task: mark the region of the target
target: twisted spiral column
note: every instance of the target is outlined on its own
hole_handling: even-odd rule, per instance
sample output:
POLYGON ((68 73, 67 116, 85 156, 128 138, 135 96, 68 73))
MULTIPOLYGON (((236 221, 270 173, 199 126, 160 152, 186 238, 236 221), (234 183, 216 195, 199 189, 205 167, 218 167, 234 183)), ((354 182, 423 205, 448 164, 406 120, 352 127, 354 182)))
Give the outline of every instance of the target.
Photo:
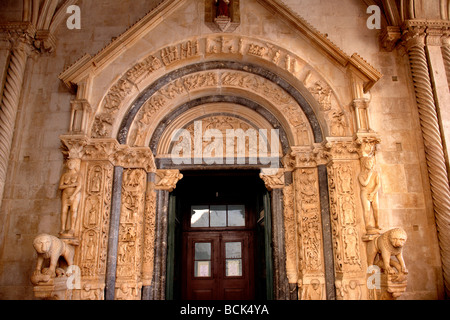
POLYGON ((450 36, 447 36, 442 47, 442 52, 447 78, 449 88, 450 90, 450 36))
POLYGON ((416 97, 424 143, 432 196, 438 233, 445 287, 447 296, 450 296, 450 189, 447 170, 446 166, 438 117, 431 82, 424 42, 422 41, 417 41, 408 48, 409 57, 416 97))
POLYGON ((27 60, 30 50, 29 45, 25 39, 18 39, 12 50, 4 87, 3 95, 0 106, 0 208, 2 202, 6 177, 7 173, 12 142, 15 124, 23 84, 25 68, 27 60))

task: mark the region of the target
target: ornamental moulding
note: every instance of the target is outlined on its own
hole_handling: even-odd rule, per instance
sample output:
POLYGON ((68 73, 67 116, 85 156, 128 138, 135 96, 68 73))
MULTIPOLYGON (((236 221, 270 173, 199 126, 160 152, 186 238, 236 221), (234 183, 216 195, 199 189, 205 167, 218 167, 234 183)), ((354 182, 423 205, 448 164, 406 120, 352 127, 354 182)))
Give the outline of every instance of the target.
MULTIPOLYGON (((81 58, 71 66, 61 73, 60 78, 69 88, 74 90, 91 75, 98 74, 116 59, 125 51, 147 35, 163 20, 162 18, 168 16, 173 12, 184 5, 188 0, 164 0, 140 20, 126 31, 115 39, 98 53, 93 56, 87 54, 81 58)), ((319 32, 302 18, 280 1, 276 0, 257 0, 260 4, 283 21, 287 22, 296 31, 306 37, 311 43, 316 48, 331 60, 343 67, 350 68, 359 75, 360 78, 364 79, 364 90, 368 92, 378 80, 382 77, 382 74, 356 53, 351 56, 347 55, 324 35, 319 32)))

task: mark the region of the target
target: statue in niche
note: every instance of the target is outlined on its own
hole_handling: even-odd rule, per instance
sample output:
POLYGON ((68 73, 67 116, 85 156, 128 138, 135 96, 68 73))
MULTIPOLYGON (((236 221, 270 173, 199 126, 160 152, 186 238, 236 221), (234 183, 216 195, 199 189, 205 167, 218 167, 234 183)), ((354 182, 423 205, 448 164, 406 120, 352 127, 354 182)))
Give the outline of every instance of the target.
POLYGON ((230 18, 229 8, 230 0, 215 0, 215 1, 217 7, 217 11, 216 16, 217 18, 221 17, 225 17, 230 18))
POLYGON ((73 236, 75 231, 78 209, 81 197, 82 179, 80 171, 80 159, 69 159, 66 165, 68 169, 61 177, 60 182, 59 189, 62 190, 61 227, 60 235, 66 235, 73 236))
POLYGON ((364 213, 364 217, 366 228, 367 234, 379 234, 380 227, 379 226, 379 217, 378 213, 379 209, 378 193, 380 186, 380 178, 379 173, 374 170, 375 161, 374 157, 362 157, 361 162, 362 169, 358 178, 361 186, 361 199, 363 207, 364 213))

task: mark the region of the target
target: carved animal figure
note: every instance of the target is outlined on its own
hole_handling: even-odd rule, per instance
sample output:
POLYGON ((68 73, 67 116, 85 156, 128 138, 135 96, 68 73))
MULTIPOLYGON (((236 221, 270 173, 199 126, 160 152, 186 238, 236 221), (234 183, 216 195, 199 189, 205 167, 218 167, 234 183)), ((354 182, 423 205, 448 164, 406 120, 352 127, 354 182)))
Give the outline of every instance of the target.
POLYGON ((56 237, 46 234, 42 234, 37 236, 33 242, 33 245, 38 255, 37 263, 35 270, 35 274, 41 274, 49 276, 52 278, 56 277, 56 269, 58 261, 61 256, 65 259, 68 265, 69 266, 73 265, 74 259, 74 248, 70 245, 67 244, 60 239, 56 237), (42 269, 43 264, 46 259, 50 259, 50 267, 42 269))
POLYGON ((396 272, 392 265, 397 269, 399 273, 408 274, 403 257, 403 247, 407 239, 407 233, 401 228, 395 228, 377 237, 368 243, 367 249, 368 265, 377 265, 384 269, 387 274, 395 274, 396 272), (398 259, 398 263, 390 258, 394 256, 398 259), (378 253, 381 260, 377 259, 378 253))

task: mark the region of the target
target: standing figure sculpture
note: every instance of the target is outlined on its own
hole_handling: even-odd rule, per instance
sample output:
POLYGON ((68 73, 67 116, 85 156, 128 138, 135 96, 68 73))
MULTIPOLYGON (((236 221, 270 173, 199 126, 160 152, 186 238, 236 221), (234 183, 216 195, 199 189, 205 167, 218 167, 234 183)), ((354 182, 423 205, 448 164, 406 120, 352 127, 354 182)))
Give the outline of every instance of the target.
POLYGON ((68 170, 61 176, 59 188, 62 192, 62 196, 61 201, 62 201, 61 214, 61 230, 60 235, 68 235, 73 236, 75 231, 78 209, 81 197, 82 179, 80 171, 80 159, 69 159, 67 162, 67 166, 68 170))
POLYGON ((361 199, 363 207, 364 213, 364 217, 366 228, 367 234, 378 234, 380 229, 379 224, 379 218, 378 214, 379 208, 378 193, 380 186, 380 178, 379 173, 374 170, 374 157, 362 157, 361 162, 362 169, 358 178, 361 186, 361 199))
POLYGON ((217 13, 216 17, 230 17, 229 8, 230 0, 215 0, 217 8, 217 13))

